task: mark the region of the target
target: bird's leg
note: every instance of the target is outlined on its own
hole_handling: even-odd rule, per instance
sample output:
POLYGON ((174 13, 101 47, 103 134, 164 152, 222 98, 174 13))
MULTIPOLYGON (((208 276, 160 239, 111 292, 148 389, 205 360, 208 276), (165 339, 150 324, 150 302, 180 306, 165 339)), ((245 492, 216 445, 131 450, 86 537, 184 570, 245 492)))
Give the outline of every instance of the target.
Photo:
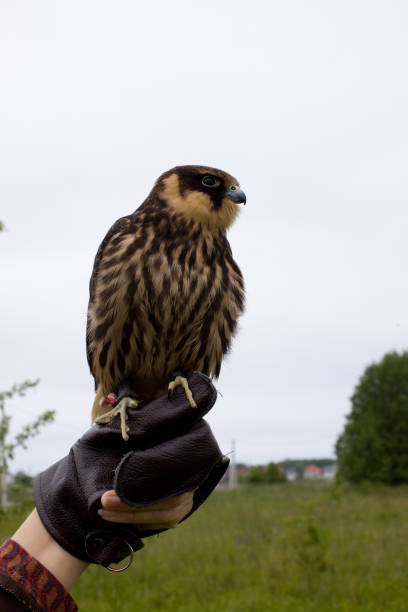
POLYGON ((171 394, 177 386, 182 386, 186 394, 188 400, 192 408, 197 408, 197 404, 194 400, 193 396, 188 384, 187 378, 180 374, 176 372, 174 380, 169 383, 168 388, 168 396, 170 397, 171 394))
POLYGON ((129 430, 129 426, 127 424, 128 415, 127 414, 127 408, 136 408, 139 402, 133 398, 127 397, 123 397, 111 410, 96 418, 94 422, 98 424, 107 423, 114 417, 119 414, 121 419, 121 430, 123 438, 126 442, 129 438, 128 434, 129 430))
MULTIPOLYGON (((129 430, 127 423, 128 418, 127 411, 128 408, 136 408, 139 403, 137 399, 130 395, 134 395, 129 385, 125 382, 120 385, 118 390, 119 400, 116 401, 113 408, 95 419, 94 422, 98 424, 106 423, 119 414, 121 419, 121 427, 122 437, 127 442, 129 438, 128 434, 129 430)), ((114 394, 109 394, 104 400, 104 404, 108 403, 112 404, 116 397, 114 394), (111 400, 107 402, 106 400, 111 400)))

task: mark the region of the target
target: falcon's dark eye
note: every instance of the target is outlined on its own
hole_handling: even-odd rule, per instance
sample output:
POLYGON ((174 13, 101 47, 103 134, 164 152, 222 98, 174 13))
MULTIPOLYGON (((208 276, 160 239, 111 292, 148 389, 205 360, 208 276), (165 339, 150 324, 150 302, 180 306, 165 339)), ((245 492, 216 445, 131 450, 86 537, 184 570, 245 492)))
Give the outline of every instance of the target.
POLYGON ((220 182, 221 181, 217 179, 213 176, 209 175, 205 175, 202 180, 202 184, 207 187, 215 187, 219 186, 220 182))

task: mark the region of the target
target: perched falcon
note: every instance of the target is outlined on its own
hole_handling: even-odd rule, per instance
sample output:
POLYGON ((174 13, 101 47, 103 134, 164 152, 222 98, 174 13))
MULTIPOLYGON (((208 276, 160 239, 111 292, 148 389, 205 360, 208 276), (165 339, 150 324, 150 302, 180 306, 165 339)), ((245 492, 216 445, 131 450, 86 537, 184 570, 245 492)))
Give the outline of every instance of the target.
POLYGON ((184 387, 192 406, 196 405, 185 380, 195 371, 200 371, 211 377, 218 377, 223 357, 228 350, 244 305, 244 288, 242 275, 233 257, 225 232, 239 213, 239 203, 245 204, 246 197, 235 178, 220 170, 208 167, 191 165, 175 167, 160 176, 146 200, 134 213, 118 220, 108 232, 98 250, 90 283, 87 331, 87 357, 97 389, 91 417, 99 423, 105 422, 118 413, 122 418, 122 436, 127 440, 126 409, 142 400, 153 399, 180 384, 184 387), (109 401, 116 406, 106 413, 109 401))

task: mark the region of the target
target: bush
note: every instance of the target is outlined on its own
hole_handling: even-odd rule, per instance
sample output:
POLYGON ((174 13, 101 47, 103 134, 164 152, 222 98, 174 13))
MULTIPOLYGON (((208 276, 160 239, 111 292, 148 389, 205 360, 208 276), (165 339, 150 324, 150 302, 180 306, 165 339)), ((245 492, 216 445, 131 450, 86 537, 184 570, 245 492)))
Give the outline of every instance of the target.
POLYGON ((285 474, 276 463, 270 463, 266 466, 255 466, 251 468, 248 477, 248 482, 253 484, 264 483, 262 484, 269 483, 286 482, 287 479, 285 474))

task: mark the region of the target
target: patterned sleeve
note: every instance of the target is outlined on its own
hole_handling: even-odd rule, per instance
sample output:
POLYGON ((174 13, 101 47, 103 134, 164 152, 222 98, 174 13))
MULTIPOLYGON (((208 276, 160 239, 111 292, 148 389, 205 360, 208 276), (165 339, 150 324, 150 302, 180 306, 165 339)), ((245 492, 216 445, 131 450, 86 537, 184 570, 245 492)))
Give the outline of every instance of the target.
POLYGON ((28 610, 34 612, 74 612, 78 609, 76 603, 62 585, 49 570, 34 558, 17 543, 9 538, 0 548, 0 609, 9 612, 18 612, 28 610))

